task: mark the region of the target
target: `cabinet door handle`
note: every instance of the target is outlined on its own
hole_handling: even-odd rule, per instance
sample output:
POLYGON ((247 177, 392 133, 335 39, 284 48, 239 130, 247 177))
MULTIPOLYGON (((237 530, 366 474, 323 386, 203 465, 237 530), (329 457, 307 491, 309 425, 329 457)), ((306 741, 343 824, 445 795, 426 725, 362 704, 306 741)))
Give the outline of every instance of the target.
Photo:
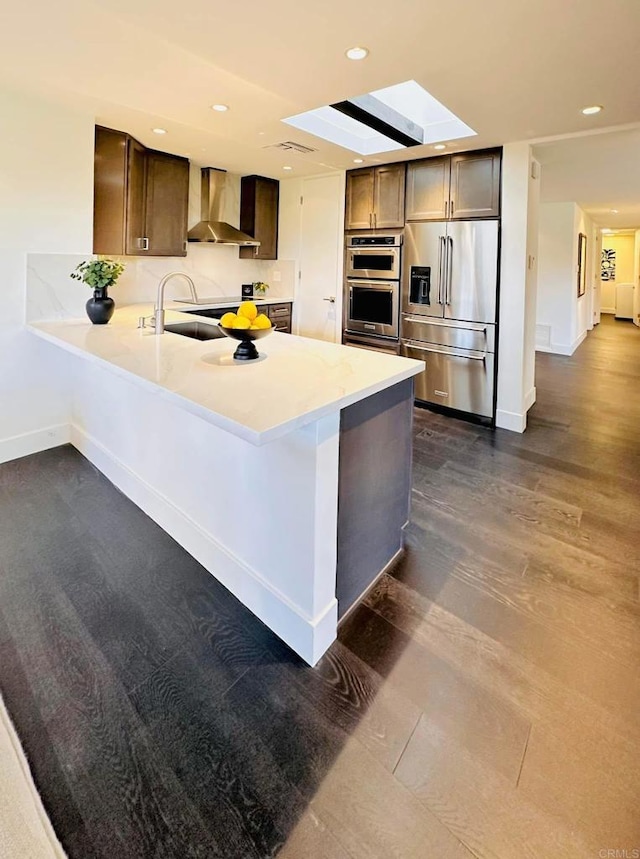
POLYGON ((454 211, 454 201, 455 200, 451 199, 450 204, 450 216, 453 217, 454 211))
POLYGON ((374 228, 377 228, 377 213, 374 213, 373 217, 374 219, 374 228))
POLYGON ((140 240, 140 248, 145 251, 149 250, 149 238, 147 237, 142 237, 140 240))
POLYGON ((448 201, 445 201, 445 220, 448 216, 448 201))
POLYGON ((373 218, 372 212, 371 214, 370 212, 369 219, 369 227, 372 228, 373 218))

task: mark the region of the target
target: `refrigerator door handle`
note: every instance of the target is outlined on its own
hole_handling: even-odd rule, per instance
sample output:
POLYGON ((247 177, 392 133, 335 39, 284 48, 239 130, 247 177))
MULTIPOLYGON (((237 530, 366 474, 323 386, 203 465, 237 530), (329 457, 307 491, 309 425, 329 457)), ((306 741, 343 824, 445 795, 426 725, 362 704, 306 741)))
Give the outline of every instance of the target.
POLYGON ((442 349, 436 348, 433 346, 425 346, 410 340, 406 340, 402 339, 401 344, 415 350, 420 351, 446 355, 452 357, 474 360, 478 360, 484 362, 486 361, 486 354, 482 353, 478 353, 474 354, 470 353, 461 354, 455 350, 455 347, 447 347, 442 349))
POLYGON ((444 264, 445 238, 441 235, 438 240, 438 304, 442 304, 442 290, 444 279, 444 264))
MULTIPOLYGON (((429 317, 421 316, 414 316, 403 314, 403 318, 408 322, 427 324, 433 325, 437 324, 441 327, 452 327, 449 321, 443 326, 442 323, 434 323, 429 317)), ((454 326, 455 330, 471 331, 479 333, 487 333, 487 326, 481 324, 475 325, 472 323, 469 324, 463 325, 458 324, 454 326)))
POLYGON ((453 240, 452 236, 447 236, 448 249, 447 256, 447 272, 446 283, 445 304, 450 306, 451 302, 452 279, 453 257, 453 240))

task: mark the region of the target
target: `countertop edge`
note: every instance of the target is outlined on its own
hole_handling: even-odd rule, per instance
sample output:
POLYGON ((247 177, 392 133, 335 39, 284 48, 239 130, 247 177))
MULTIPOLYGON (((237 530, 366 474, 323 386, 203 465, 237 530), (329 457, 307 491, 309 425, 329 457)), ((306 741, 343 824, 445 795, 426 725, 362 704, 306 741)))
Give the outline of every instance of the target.
POLYGON ((410 367, 388 378, 341 398, 339 402, 329 403, 304 414, 289 419, 274 427, 257 432, 159 384, 121 367, 112 362, 61 339, 52 334, 37 327, 40 324, 49 324, 43 320, 33 323, 26 323, 25 329, 39 338, 80 358, 104 367, 116 375, 168 400, 209 423, 256 446, 260 446, 276 440, 386 389, 415 376, 420 372, 420 368, 410 367))

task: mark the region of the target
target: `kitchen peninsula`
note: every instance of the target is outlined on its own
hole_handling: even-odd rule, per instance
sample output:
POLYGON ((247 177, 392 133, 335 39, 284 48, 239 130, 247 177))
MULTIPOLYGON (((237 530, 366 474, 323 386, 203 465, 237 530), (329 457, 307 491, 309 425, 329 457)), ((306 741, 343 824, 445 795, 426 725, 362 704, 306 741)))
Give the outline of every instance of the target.
MULTIPOLYGON (((73 444, 307 662, 314 665, 336 636, 337 623, 399 551, 409 506, 413 377, 423 370, 422 362, 275 332, 259 342, 260 359, 241 363, 231 359, 236 344, 226 339, 199 341, 168 332, 162 335, 136 327, 138 317, 148 313, 148 306, 119 309, 109 325, 93 326, 83 318, 30 323, 31 333, 70 353, 70 437, 73 444)), ((211 324, 211 319, 168 309, 166 324, 197 320, 211 324)))

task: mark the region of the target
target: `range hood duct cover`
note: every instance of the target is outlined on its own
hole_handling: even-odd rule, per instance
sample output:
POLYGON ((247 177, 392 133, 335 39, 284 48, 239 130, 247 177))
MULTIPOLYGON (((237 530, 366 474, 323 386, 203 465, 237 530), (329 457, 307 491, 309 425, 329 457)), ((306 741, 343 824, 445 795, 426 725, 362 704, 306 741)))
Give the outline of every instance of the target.
POLYGON ((222 220, 223 213, 226 181, 226 171, 214 168, 201 168, 201 221, 188 231, 188 242, 214 243, 256 247, 260 245, 259 241, 222 220))

